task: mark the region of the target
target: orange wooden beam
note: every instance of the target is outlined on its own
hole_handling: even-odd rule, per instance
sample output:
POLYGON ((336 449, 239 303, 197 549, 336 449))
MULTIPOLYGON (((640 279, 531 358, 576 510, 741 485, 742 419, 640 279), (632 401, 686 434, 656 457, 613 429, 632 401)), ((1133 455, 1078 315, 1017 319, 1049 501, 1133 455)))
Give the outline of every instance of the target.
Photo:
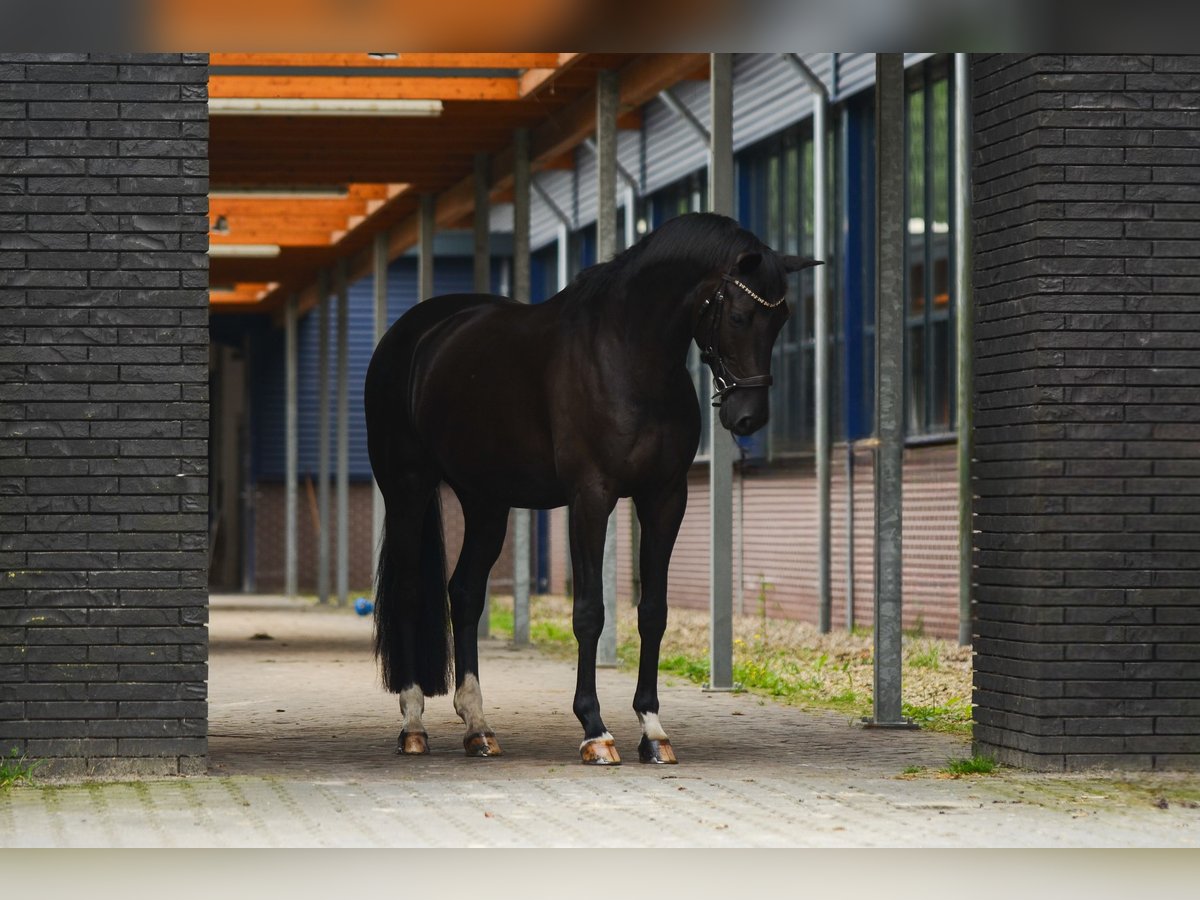
POLYGON ((367 201, 360 198, 304 199, 229 197, 209 197, 210 218, 215 218, 219 215, 263 217, 268 216, 284 218, 295 216, 347 216, 360 212, 367 201))
MULTIPOLYGON (((700 53, 682 54, 652 54, 639 57, 620 69, 618 117, 638 109, 662 90, 697 74, 702 68, 707 71, 708 55, 700 53)), ((593 91, 575 101, 533 131, 531 138, 531 161, 536 167, 571 150, 595 131, 596 98, 593 91)), ((473 177, 468 175, 438 195, 435 219, 440 228, 459 221, 473 210, 473 177)), ((511 195, 513 154, 511 144, 491 157, 491 196, 495 202, 502 202, 506 191, 511 195)), ((417 242, 417 215, 409 215, 388 231, 388 257, 394 258, 417 242)), ((348 260, 349 275, 352 281, 368 273, 372 264, 372 251, 365 247, 348 260)), ((316 288, 311 285, 301 292, 301 310, 305 311, 316 303, 316 288)))
POLYGON ((284 230, 280 228, 233 228, 229 234, 209 233, 210 245, 235 244, 274 244, 283 247, 318 247, 332 245, 335 232, 345 230, 347 223, 344 219, 325 228, 284 230))
POLYGON ((643 116, 641 108, 637 108, 618 115, 616 122, 618 129, 627 130, 641 130, 643 123, 643 116))
POLYGON ((362 99, 411 99, 476 101, 481 100, 519 100, 518 83, 515 78, 442 77, 410 77, 282 76, 212 75, 209 79, 209 98, 362 99))
POLYGON ((556 157, 542 161, 539 167, 540 170, 557 170, 570 171, 575 169, 575 159, 573 150, 556 157))
POLYGON ((333 67, 412 68, 485 68, 518 69, 553 68, 559 65, 561 57, 577 54, 541 53, 399 53, 396 58, 384 59, 373 57, 366 53, 210 53, 210 66, 333 67))
POLYGON ((256 305, 279 286, 277 282, 264 282, 258 283, 242 282, 234 285, 233 290, 215 290, 209 292, 210 307, 217 311, 233 308, 244 308, 256 305))
POLYGON ((577 64, 582 58, 583 54, 575 53, 560 53, 553 66, 527 69, 519 78, 519 93, 522 98, 529 98, 552 86, 559 76, 577 64))

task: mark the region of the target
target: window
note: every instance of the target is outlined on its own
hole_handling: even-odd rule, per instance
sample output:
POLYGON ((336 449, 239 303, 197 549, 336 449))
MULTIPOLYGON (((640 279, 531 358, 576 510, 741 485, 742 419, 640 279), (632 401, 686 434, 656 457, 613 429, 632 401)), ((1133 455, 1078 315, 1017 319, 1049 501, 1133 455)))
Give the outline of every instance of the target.
POLYGON ((948 67, 944 58, 910 69, 906 105, 906 205, 907 237, 905 250, 906 364, 905 398, 907 431, 910 436, 941 435, 955 428, 954 391, 954 337, 952 279, 952 181, 951 177, 952 101, 948 67))
MULTIPOLYGON (((813 147, 810 122, 773 137, 738 155, 739 220, 769 246, 782 253, 810 256, 812 252, 813 147)), ((749 456, 774 458, 809 450, 813 439, 815 402, 814 277, 811 269, 789 276, 788 301, 791 314, 775 344, 772 362, 773 386, 770 392, 770 421, 765 431, 743 443, 749 456)))
POLYGON ((835 381, 841 413, 837 420, 837 438, 857 440, 873 434, 874 394, 874 289, 875 150, 874 145, 874 105, 872 92, 866 91, 851 98, 837 110, 835 171, 837 180, 835 222, 838 287, 833 293, 840 337, 839 376, 835 381))

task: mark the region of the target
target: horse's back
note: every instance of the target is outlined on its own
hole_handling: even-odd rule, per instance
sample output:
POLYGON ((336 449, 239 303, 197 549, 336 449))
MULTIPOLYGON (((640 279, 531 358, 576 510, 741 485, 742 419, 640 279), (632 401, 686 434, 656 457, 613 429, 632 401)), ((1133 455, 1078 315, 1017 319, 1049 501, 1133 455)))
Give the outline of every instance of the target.
POLYGON ((414 361, 423 342, 449 320, 472 310, 505 302, 505 298, 482 294, 451 294, 428 299, 413 306, 392 325, 380 340, 369 363, 364 386, 364 403, 368 437, 368 452, 378 481, 386 468, 388 459, 408 447, 416 452, 411 417, 411 382, 414 361))

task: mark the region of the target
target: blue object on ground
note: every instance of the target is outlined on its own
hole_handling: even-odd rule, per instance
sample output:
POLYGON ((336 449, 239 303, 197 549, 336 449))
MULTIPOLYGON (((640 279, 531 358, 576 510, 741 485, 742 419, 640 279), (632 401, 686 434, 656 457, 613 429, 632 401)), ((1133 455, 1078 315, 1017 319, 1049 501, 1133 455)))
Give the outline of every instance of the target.
POLYGON ((361 616, 365 616, 372 613, 374 607, 371 601, 364 597, 359 597, 355 600, 354 607, 357 614, 361 616))

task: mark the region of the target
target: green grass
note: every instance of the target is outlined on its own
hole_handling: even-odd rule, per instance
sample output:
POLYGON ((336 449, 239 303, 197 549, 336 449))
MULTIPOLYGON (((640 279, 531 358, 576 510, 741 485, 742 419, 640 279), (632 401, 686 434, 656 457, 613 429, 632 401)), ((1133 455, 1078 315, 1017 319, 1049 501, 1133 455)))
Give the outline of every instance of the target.
POLYGON ((970 735, 972 725, 970 704, 961 698, 951 698, 946 704, 927 706, 902 703, 902 714, 912 719, 914 723, 926 729, 939 732, 970 735))
POLYGON ((489 626, 491 634, 497 637, 506 637, 511 638, 513 631, 513 612, 511 608, 501 606, 493 602, 490 606, 489 626))
POLYGON ((909 665, 920 668, 924 668, 935 670, 940 669, 940 648, 936 645, 930 645, 927 649, 914 652, 909 656, 908 661, 909 665))
MULTIPOLYGON (((765 628, 750 641, 736 640, 733 679, 747 691, 792 703, 838 711, 854 718, 871 714, 871 658, 838 659, 816 649, 771 646, 765 628)), ((943 704, 934 706, 904 705, 903 713, 924 729, 968 736, 971 732, 971 705, 961 698, 953 698, 943 704)), ((577 649, 568 617, 539 615, 539 598, 532 598, 530 638, 535 647, 563 658, 573 657, 577 649)), ((658 670, 665 675, 678 676, 698 685, 709 682, 710 674, 707 656, 680 653, 663 655, 658 670)), ((503 602, 491 606, 491 633, 498 638, 512 638, 512 606, 503 602)), ((941 668, 941 648, 934 645, 910 653, 904 665, 935 670, 941 668)), ((628 637, 617 644, 618 664, 624 668, 636 668, 640 646, 636 637, 628 637)), ((869 633, 871 629, 855 629, 869 633)))
POLYGON ((539 645, 546 644, 571 645, 574 640, 573 634, 566 628, 550 621, 531 622, 530 631, 530 638, 532 642, 539 645))
POLYGON ((947 761, 946 765, 941 771, 955 776, 974 774, 990 774, 995 771, 997 764, 993 758, 986 756, 976 755, 968 758, 952 759, 947 761))
POLYGON ((924 767, 917 765, 908 765, 901 772, 902 775, 916 775, 921 773, 924 769, 924 767))
POLYGON ((20 782, 31 782, 33 773, 42 763, 42 761, 32 761, 19 752, 16 748, 12 748, 8 756, 0 758, 0 789, 5 789, 20 782))

